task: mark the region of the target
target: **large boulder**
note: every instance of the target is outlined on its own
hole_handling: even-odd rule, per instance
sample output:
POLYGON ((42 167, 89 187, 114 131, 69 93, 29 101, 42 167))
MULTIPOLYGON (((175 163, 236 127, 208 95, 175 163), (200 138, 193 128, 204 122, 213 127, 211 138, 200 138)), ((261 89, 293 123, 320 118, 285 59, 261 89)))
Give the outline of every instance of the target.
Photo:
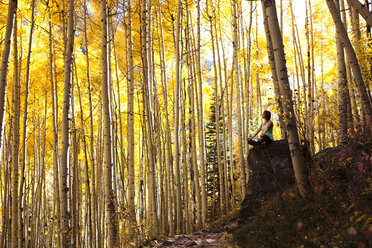
MULTIPOLYGON (((250 150, 248 155, 249 179, 247 189, 247 194, 241 206, 241 210, 239 215, 239 219, 245 219, 252 215, 255 210, 261 207, 262 202, 270 198, 277 193, 282 191, 295 183, 295 181, 290 152, 287 140, 280 140, 264 145, 259 145, 254 147, 250 150)), ((309 161, 309 155, 305 145, 303 149, 306 160, 309 161)))

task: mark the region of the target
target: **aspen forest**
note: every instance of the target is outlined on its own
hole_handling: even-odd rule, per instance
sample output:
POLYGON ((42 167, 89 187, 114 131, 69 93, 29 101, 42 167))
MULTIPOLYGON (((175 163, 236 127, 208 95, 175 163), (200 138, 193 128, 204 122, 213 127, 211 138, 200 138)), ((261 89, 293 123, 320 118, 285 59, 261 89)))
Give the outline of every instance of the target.
POLYGON ((0 248, 61 247, 319 247, 372 247, 372 137, 371 133, 372 51, 372 0, 77 0, 0 0, 0 248), (270 149, 280 140, 285 140, 292 182, 290 187, 278 186, 270 199, 255 189, 273 180, 260 181, 256 164, 263 160, 270 164, 278 161, 270 149), (261 130, 262 112, 270 111, 275 143, 252 146, 248 143, 257 129, 261 130), (263 197, 256 201, 261 207, 251 213, 253 217, 239 221, 244 205, 252 195, 263 197), (223 219, 234 226, 234 231, 210 231, 222 226, 223 219), (250 159, 253 149, 263 149, 263 156, 250 159), (212 235, 208 238, 194 239, 194 235, 212 235), (216 243, 211 242, 216 234, 220 235, 216 243), (179 239, 189 239, 188 243, 180 243, 179 239))

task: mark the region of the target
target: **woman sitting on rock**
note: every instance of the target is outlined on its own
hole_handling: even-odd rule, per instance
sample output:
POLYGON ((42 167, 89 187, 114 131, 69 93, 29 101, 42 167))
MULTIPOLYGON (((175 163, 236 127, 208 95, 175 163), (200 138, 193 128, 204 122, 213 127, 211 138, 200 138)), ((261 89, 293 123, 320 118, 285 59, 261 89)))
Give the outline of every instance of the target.
POLYGON ((255 146, 255 145, 266 144, 273 142, 273 132, 272 134, 273 128, 273 122, 270 120, 271 116, 271 112, 266 110, 265 110, 262 115, 263 121, 258 129, 254 135, 250 138, 248 138, 248 144, 255 146), (261 138, 259 139, 252 139, 261 131, 262 131, 261 138))

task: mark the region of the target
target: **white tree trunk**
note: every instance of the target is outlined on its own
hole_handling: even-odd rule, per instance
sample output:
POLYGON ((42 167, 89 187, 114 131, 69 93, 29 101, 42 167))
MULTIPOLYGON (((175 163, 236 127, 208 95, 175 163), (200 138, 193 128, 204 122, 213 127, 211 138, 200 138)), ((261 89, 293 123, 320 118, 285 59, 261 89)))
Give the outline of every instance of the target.
POLYGON ((372 26, 372 14, 369 10, 368 8, 367 8, 358 1, 360 0, 348 0, 349 4, 355 9, 357 10, 359 14, 363 17, 369 26, 372 26))
POLYGON ((128 12, 128 45, 127 43, 128 49, 129 74, 128 83, 128 105, 127 109, 128 115, 127 119, 128 125, 127 123, 128 151, 128 192, 129 224, 129 234, 131 238, 134 238, 136 224, 135 203, 135 172, 134 167, 135 163, 134 156, 134 115, 133 111, 134 99, 134 79, 133 56, 133 44, 132 25, 132 21, 131 0, 128 0, 127 4, 128 12))
POLYGON ((70 241, 71 234, 70 225, 69 196, 68 198, 69 188, 68 180, 69 176, 68 171, 70 160, 70 131, 71 105, 71 92, 72 70, 72 59, 74 43, 74 34, 75 36, 74 27, 74 0, 69 0, 68 5, 68 22, 67 41, 65 49, 64 68, 64 97, 62 121, 62 148, 61 152, 60 177, 60 198, 61 224, 62 246, 67 247, 71 246, 70 241))
POLYGON ((197 53, 197 69, 198 83, 199 89, 197 98, 199 103, 198 116, 199 149, 200 171, 201 200, 202 214, 201 212, 202 218, 202 224, 204 225, 206 221, 208 213, 207 193, 206 188, 205 162, 206 158, 205 145, 205 131, 204 116, 203 93, 202 71, 201 64, 201 36, 200 31, 201 33, 200 27, 201 23, 200 19, 201 13, 200 1, 197 1, 197 49, 196 47, 197 53))
POLYGON ((182 82, 181 77, 182 77, 181 72, 182 72, 181 67, 181 53, 180 49, 181 31, 181 19, 182 11, 181 13, 182 0, 178 0, 177 11, 176 29, 175 46, 176 51, 175 52, 176 67, 175 96, 175 105, 174 109, 175 113, 174 126, 174 155, 175 163, 174 165, 175 169, 176 185, 175 183, 176 191, 176 220, 175 218, 176 224, 176 230, 181 230, 182 209, 181 206, 181 196, 180 161, 180 155, 179 148, 180 144, 179 139, 179 129, 180 107, 180 88, 182 82))
MULTIPOLYGON (((162 89, 164 104, 165 111, 166 127, 165 137, 166 141, 166 152, 167 156, 166 161, 166 174, 169 178, 166 178, 165 187, 167 198, 167 215, 166 220, 172 220, 171 215, 172 215, 170 190, 170 184, 171 174, 169 173, 171 166, 173 166, 172 144, 170 124, 169 118, 168 103, 168 87, 166 78, 165 57, 165 51, 163 31, 162 22, 161 8, 159 8, 159 20, 160 38, 160 42, 159 44, 160 48, 160 52, 162 83, 162 89), (169 214, 169 219, 168 217, 169 214)), ((174 233, 173 223, 169 223, 169 235, 173 235, 174 233)))
POLYGON ((295 176, 299 190, 302 196, 305 196, 309 191, 309 185, 307 176, 305 172, 305 162, 303 152, 300 143, 296 119, 293 107, 292 94, 289 84, 284 49, 283 40, 281 34, 277 17, 275 2, 274 0, 264 0, 263 3, 267 13, 270 32, 272 39, 277 74, 279 81, 279 88, 281 96, 283 100, 283 106, 285 114, 285 120, 288 136, 288 140, 295 176))
POLYGON ((32 45, 33 38, 33 34, 35 23, 35 0, 31 1, 31 23, 29 39, 28 48, 27 60, 26 71, 25 94, 24 105, 23 130, 22 147, 23 147, 22 156, 22 164, 21 179, 19 191, 19 223, 19 240, 18 247, 25 247, 25 239, 24 241, 25 233, 25 217, 26 215, 24 210, 26 206, 25 192, 26 170, 27 148, 27 137, 28 115, 28 107, 29 93, 30 73, 32 45))
POLYGON ((148 192, 148 205, 147 212, 149 220, 150 230, 150 237, 154 237, 157 233, 158 228, 157 221, 157 213, 155 179, 155 157, 153 137, 153 125, 152 118, 153 120, 152 107, 152 94, 151 90, 152 78, 150 74, 152 65, 150 56, 149 47, 149 29, 147 26, 148 19, 151 11, 151 2, 149 2, 149 6, 147 5, 148 1, 143 1, 142 6, 142 18, 141 22, 142 26, 142 35, 141 39, 142 51, 141 51, 143 67, 143 95, 144 111, 146 115, 146 137, 148 157, 148 171, 147 169, 148 182, 147 186, 148 192))
POLYGON ((366 115, 367 122, 372 122, 372 115, 371 100, 366 90, 366 87, 362 75, 358 60, 355 53, 354 49, 350 41, 344 26, 341 20, 340 15, 333 0, 326 0, 329 10, 331 14, 336 27, 336 31, 338 34, 342 42, 345 49, 349 64, 350 64, 354 78, 356 84, 358 89, 361 100, 362 106, 366 115))
POLYGON ((20 87, 19 70, 18 59, 17 24, 17 13, 15 16, 13 43, 14 47, 13 51, 14 57, 14 79, 13 102, 13 107, 12 130, 12 154, 11 158, 12 164, 12 175, 11 179, 12 183, 12 206, 11 231, 11 243, 14 248, 18 247, 18 209, 18 202, 19 204, 18 195, 19 169, 19 159, 20 125, 20 87))
POLYGON ((3 51, 1 64, 0 75, 0 160, 1 162, 3 147, 5 131, 4 133, 5 126, 6 106, 7 81, 9 61, 11 50, 11 46, 13 34, 13 29, 17 8, 17 0, 9 0, 8 7, 7 21, 5 34, 3 51))
POLYGON ((269 59, 273 82, 276 98, 278 104, 279 110, 279 122, 281 131, 281 135, 282 139, 287 137, 285 127, 283 109, 282 105, 282 101, 280 98, 280 94, 279 90, 278 79, 276 71, 274 53, 272 43, 272 39, 270 33, 267 17, 266 13, 265 12, 266 10, 262 4, 264 16, 264 27, 266 36, 267 46, 268 57, 269 59))
POLYGON ((238 149, 239 153, 240 173, 240 182, 242 198, 244 198, 246 194, 246 185, 245 164, 243 142, 242 118, 241 95, 241 82, 239 62, 238 56, 239 52, 238 37, 238 22, 237 3, 233 1, 232 5, 233 11, 233 40, 234 56, 233 54, 234 66, 235 80, 237 92, 237 103, 238 115, 237 113, 238 121, 238 149))
MULTIPOLYGON (((346 91, 347 87, 346 68, 344 52, 344 48, 342 44, 341 39, 336 31, 336 37, 337 59, 337 65, 338 69, 337 74, 337 99, 339 114, 338 112, 339 118, 339 127, 338 131, 339 139, 342 142, 347 133, 347 112, 346 91)), ((336 4, 338 11, 340 10, 339 5, 339 0, 334 0, 338 3, 336 4)))
POLYGON ((106 223, 108 231, 107 245, 109 248, 114 247, 118 247, 118 227, 115 200, 115 195, 113 191, 112 170, 113 166, 112 141, 112 137, 111 110, 111 102, 109 90, 108 59, 108 40, 107 33, 108 35, 107 18, 107 4, 106 0, 102 0, 101 3, 101 61, 102 83, 102 97, 104 120, 104 160, 105 168, 104 173, 105 195, 104 193, 106 223))

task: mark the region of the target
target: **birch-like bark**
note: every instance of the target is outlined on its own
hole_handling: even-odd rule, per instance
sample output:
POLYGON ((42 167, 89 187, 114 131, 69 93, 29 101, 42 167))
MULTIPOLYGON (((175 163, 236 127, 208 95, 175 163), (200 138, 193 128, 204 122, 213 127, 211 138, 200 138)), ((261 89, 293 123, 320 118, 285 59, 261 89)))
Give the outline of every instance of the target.
POLYGON ((89 104, 90 124, 90 156, 91 170, 92 192, 91 196, 92 214, 92 238, 91 242, 93 247, 99 247, 99 243, 97 241, 97 228, 99 228, 97 225, 97 210, 98 202, 97 204, 96 183, 96 171, 95 164, 94 137, 93 107, 92 96, 91 81, 90 70, 89 49, 88 42, 87 17, 88 13, 87 6, 85 2, 84 7, 84 40, 86 52, 85 51, 86 67, 86 73, 88 85, 89 104))
POLYGON ((77 82, 77 74, 75 61, 73 61, 73 74, 75 74, 75 79, 72 83, 71 102, 71 109, 72 113, 71 118, 71 129, 72 149, 71 154, 72 152, 72 163, 70 163, 70 172, 72 172, 72 179, 70 176, 71 188, 72 190, 70 195, 71 203, 71 207, 70 211, 71 215, 71 228, 72 226, 71 235, 72 239, 71 242, 73 247, 79 246, 78 242, 79 240, 79 227, 78 229, 79 220, 78 201, 79 203, 78 194, 78 189, 79 159, 78 160, 79 155, 79 151, 80 151, 78 143, 76 122, 75 113, 75 85, 77 82))
POLYGON ((148 78, 147 91, 147 102, 148 124, 149 126, 148 131, 148 142, 152 142, 148 144, 151 151, 149 153, 151 161, 150 161, 148 174, 150 187, 148 187, 151 198, 152 199, 149 206, 150 207, 153 225, 153 232, 154 236, 158 235, 158 230, 160 230, 158 219, 158 179, 158 171, 156 166, 157 162, 157 148, 155 139, 156 127, 156 90, 154 90, 154 84, 156 88, 154 64, 153 36, 153 16, 152 12, 153 8, 152 6, 153 2, 148 0, 147 15, 147 28, 146 32, 147 38, 147 58, 148 78))
MULTIPOLYGON (((246 132, 246 121, 245 121, 248 116, 246 114, 247 112, 245 106, 247 95, 249 98, 249 93, 245 91, 245 85, 246 87, 248 80, 249 82, 249 77, 247 63, 247 57, 244 52, 242 55, 242 61, 243 61, 242 65, 243 71, 241 69, 241 89, 242 121, 242 131, 243 149, 245 154, 246 148, 246 143, 247 145, 246 137, 248 137, 248 134, 246 132)), ((245 23, 243 17, 243 7, 241 3, 240 3, 238 7, 239 16, 238 23, 241 24, 237 26, 239 27, 238 34, 239 32, 238 39, 242 50, 245 51, 247 50, 245 44, 246 30, 245 23)), ((247 181, 246 182, 247 185, 247 181)))
MULTIPOLYGON (((348 1, 349 9, 350 7, 349 14, 351 25, 351 29, 352 37, 351 42, 354 47, 357 58, 360 59, 361 49, 361 45, 360 43, 361 39, 360 22, 359 16, 357 10, 350 5, 350 1, 348 1)), ((345 29, 347 30, 346 26, 345 29)))
POLYGON ((62 140, 61 161, 59 174, 60 176, 60 192, 61 204, 60 208, 61 214, 61 224, 62 246, 67 247, 71 246, 70 240, 71 236, 70 231, 70 222, 69 199, 68 193, 69 189, 68 179, 69 177, 68 170, 70 158, 70 122, 71 108, 70 110, 71 102, 71 89, 72 67, 72 61, 74 42, 74 37, 75 33, 74 28, 74 0, 68 0, 68 16, 67 39, 65 48, 64 69, 64 98, 62 120, 62 140))
MULTIPOLYGON (((52 95, 52 113, 53 119, 52 117, 53 127, 53 157, 54 161, 53 172, 54 184, 55 200, 54 204, 55 204, 54 214, 55 214, 57 226, 60 226, 61 222, 60 209, 61 204, 60 200, 59 179, 59 168, 60 164, 59 153, 59 140, 57 122, 58 117, 57 104, 57 91, 55 82, 54 78, 53 55, 53 40, 52 31, 51 12, 49 8, 49 12, 49 53, 49 70, 52 95)), ((58 244, 61 246, 62 239, 62 235, 57 235, 58 244)))
POLYGON ((104 193, 103 185, 103 170, 102 172, 103 164, 103 130, 103 112, 102 101, 100 99, 98 109, 99 113, 98 116, 98 128, 97 133, 98 133, 96 149, 97 162, 96 171, 95 176, 96 174, 96 180, 97 185, 96 192, 96 198, 97 204, 95 207, 97 218, 97 242, 99 247, 104 247, 104 241, 105 241, 103 233, 105 229, 103 225, 104 213, 104 205, 105 205, 103 193, 104 193))
POLYGON ((134 78, 133 55, 133 45, 132 22, 132 9, 131 0, 128 0, 127 4, 128 12, 128 29, 127 27, 128 42, 127 46, 129 67, 128 88, 128 101, 127 110, 128 114, 127 119, 127 128, 128 150, 128 192, 129 224, 129 234, 130 238, 134 238, 136 224, 135 203, 135 183, 134 179, 135 175, 134 167, 135 163, 134 156, 134 115, 133 111, 134 99, 134 78))
POLYGON ((199 104, 198 115, 198 122, 199 144, 199 152, 200 168, 201 204, 202 210, 201 208, 202 224, 204 225, 206 221, 208 212, 206 185, 205 162, 206 160, 205 145, 205 131, 204 115, 203 92, 203 82, 202 78, 201 57, 201 23, 200 19, 201 13, 200 1, 197 1, 197 39, 196 43, 197 59, 196 63, 197 63, 198 87, 198 100, 199 104))
MULTIPOLYGON (((245 115, 246 115, 245 120, 245 137, 246 137, 244 141, 245 154, 248 154, 249 150, 249 146, 247 137, 249 137, 250 122, 251 116, 251 107, 250 102, 251 94, 250 90, 251 76, 251 71, 252 43, 251 39, 252 29, 253 14, 254 10, 253 7, 253 3, 252 1, 248 4, 250 4, 249 13, 249 24, 247 28, 247 52, 245 57, 247 57, 247 61, 245 67, 245 88, 244 88, 246 96, 245 99, 245 106, 246 104, 244 116, 245 115)), ((249 180, 248 176, 247 178, 247 182, 249 180)), ((222 86, 222 81, 221 83, 221 88, 222 86)), ((221 27, 221 23, 219 23, 220 25, 221 27)), ((243 14, 242 17, 243 19, 243 14)))
MULTIPOLYGON (((96 208, 97 202, 96 204, 95 183, 95 168, 94 135, 93 112, 92 99, 91 88, 90 65, 89 57, 88 34, 87 25, 88 11, 88 7, 86 2, 84 2, 84 40, 86 52, 85 51, 86 67, 86 73, 88 85, 89 101, 90 126, 90 153, 91 173, 91 177, 92 185, 91 190, 92 192, 88 195, 90 203, 88 204, 90 207, 89 211, 91 212, 90 217, 90 226, 91 224, 90 231, 93 232, 89 234, 91 247, 97 247, 96 227, 97 219, 96 212, 96 208)), ((89 175, 86 175, 87 182, 89 182, 89 175)), ((79 100, 80 98, 80 88, 79 90, 79 100)), ((85 136, 84 137, 84 143, 86 143, 85 136)), ((81 112, 81 118, 83 118, 82 115, 82 109, 81 112)), ((85 160, 88 160, 87 156, 85 160)), ((87 153, 87 151, 84 152, 87 153)))
MULTIPOLYGON (((313 22, 313 18, 311 1, 310 0, 308 1, 309 9, 309 31, 310 45, 309 54, 311 54, 311 65, 309 69, 310 73, 311 73, 311 77, 308 82, 312 82, 308 85, 310 91, 310 95, 311 101, 309 99, 309 106, 310 118, 309 122, 310 122, 309 126, 310 138, 310 149, 311 155, 315 153, 315 138, 314 134, 315 126, 314 102, 316 102, 315 89, 316 78, 315 71, 315 60, 314 41, 313 22)), ((310 66, 310 62, 309 60, 309 64, 310 66)))
POLYGON ((13 47, 14 61, 14 80, 13 99, 13 103, 12 134, 12 154, 11 158, 12 164, 12 175, 11 179, 12 185, 12 205, 11 232, 11 242, 13 248, 18 247, 18 236, 19 232, 18 219, 18 215, 19 211, 18 206, 18 194, 19 172, 19 157, 20 127, 20 86, 19 69, 18 58, 17 25, 17 15, 16 13, 14 24, 13 47))
MULTIPOLYGON (((235 205, 235 196, 236 194, 234 178, 233 150, 232 131, 232 98, 234 97, 229 97, 229 88, 230 90, 230 95, 233 96, 233 79, 229 87, 229 79, 228 75, 227 62, 224 45, 223 40, 223 34, 221 31, 221 24, 220 27, 220 39, 222 54, 222 58, 224 70, 224 87, 225 95, 224 93, 225 98, 224 100, 226 105, 227 113, 227 124, 226 122, 228 133, 227 131, 225 143, 227 139, 229 144, 226 144, 226 150, 229 149, 229 160, 228 158, 230 168, 226 165, 227 174, 226 181, 228 185, 228 177, 230 180, 230 187, 231 191, 229 193, 230 200, 229 204, 232 210, 235 205)), ((227 158, 227 153, 226 156, 227 158)))
MULTIPOLYGON (((347 127, 349 128, 353 128, 353 123, 352 108, 351 103, 350 92, 349 81, 352 81, 351 76, 351 70, 349 66, 346 65, 348 64, 347 60, 345 60, 346 76, 345 98, 347 109, 347 127)), ((344 0, 340 0, 339 2, 339 6, 342 20, 345 28, 347 31, 347 21, 345 8, 345 4, 344 0)))
POLYGON ((4 40, 4 45, 2 55, 1 67, 0 72, 0 162, 1 164, 3 146, 4 142, 5 128, 6 104, 7 88, 7 81, 9 61, 11 50, 12 41, 15 18, 17 10, 17 0, 9 0, 8 7, 7 21, 4 40))
POLYGON ((306 135, 306 138, 309 143, 309 149, 312 155, 313 153, 313 140, 312 129, 313 129, 312 125, 313 119, 312 121, 313 105, 312 82, 312 75, 311 54, 310 34, 309 21, 310 17, 309 16, 308 1, 309 0, 305 1, 306 7, 306 14, 305 29, 307 49, 306 53, 307 61, 307 93, 308 94, 304 96, 307 98, 307 110, 306 115, 307 119, 305 131, 306 135))
MULTIPOLYGON (((347 83, 346 72, 346 68, 344 52, 344 48, 339 36, 336 31, 336 37, 337 59, 337 65, 338 69, 337 74, 337 97, 338 109, 339 121, 338 136, 340 141, 342 142, 346 136, 347 130, 347 117, 346 92, 347 83)), ((339 0, 335 0, 338 11, 340 11, 339 0)))
MULTIPOLYGON (((260 76, 260 69, 259 52, 259 48, 258 21, 258 11, 256 8, 256 17, 255 15, 256 21, 255 33, 256 53, 256 97, 256 106, 257 116, 261 116, 262 112, 262 104, 260 76)), ((259 118, 257 118, 257 121, 259 121, 259 118)))
POLYGON ((267 13, 270 32, 272 38, 276 68, 279 81, 279 88, 281 97, 283 100, 283 104, 285 115, 285 120, 288 136, 288 140, 293 166, 295 176, 299 190, 302 196, 304 196, 309 193, 309 184, 305 169, 305 161, 299 138, 296 119, 293 107, 292 96, 292 91, 290 90, 288 77, 285 57, 283 41, 281 34, 277 17, 275 2, 274 0, 264 0, 263 3, 267 13))
POLYGON ((341 20, 341 18, 336 6, 333 0, 326 0, 329 10, 331 14, 336 27, 336 30, 345 49, 349 64, 350 64, 356 85, 360 96, 363 109, 366 115, 366 121, 371 123, 372 119, 372 115, 371 100, 368 95, 364 81, 356 54, 341 20))
POLYGON ((298 58, 296 37, 295 26, 295 22, 294 18, 293 7, 292 3, 290 3, 291 19, 292 32, 293 52, 295 65, 296 77, 297 84, 297 88, 295 91, 294 99, 295 109, 297 113, 298 121, 300 124, 301 122, 301 114, 300 116, 301 111, 301 107, 300 94, 301 96, 300 88, 300 84, 299 82, 300 80, 298 64, 301 62, 299 61, 298 63, 299 58, 298 58))
POLYGON ((200 228, 202 224, 202 204, 201 187, 199 174, 199 170, 197 165, 196 148, 196 132, 195 134, 196 127, 194 111, 195 107, 194 98, 194 92, 193 85, 191 85, 191 88, 189 92, 190 96, 190 111, 193 111, 190 113, 191 125, 190 130, 191 142, 190 147, 191 157, 191 161, 193 173, 193 177, 195 186, 195 190, 196 210, 196 228, 200 228))
POLYGON ((157 212, 155 188, 155 166, 154 153, 153 134, 152 111, 152 107, 151 100, 152 96, 150 86, 152 83, 150 75, 150 70, 151 64, 149 64, 149 41, 147 32, 148 32, 147 24, 148 20, 148 12, 152 8, 148 8, 147 1, 143 1, 142 6, 142 10, 141 22, 142 26, 141 33, 142 37, 141 38, 142 51, 141 53, 142 57, 143 69, 143 95, 144 109, 146 116, 146 135, 148 158, 147 165, 148 163, 148 169, 147 173, 148 179, 148 197, 149 195, 148 215, 150 227, 150 236, 153 237, 157 234, 158 227, 157 224, 157 212))
POLYGON ((267 17, 266 10, 262 4, 263 9, 264 25, 264 26, 266 37, 267 49, 270 66, 273 82, 275 94, 279 109, 279 120, 282 138, 284 138, 287 136, 286 133, 284 119, 282 103, 282 99, 281 101, 280 96, 278 81, 278 77, 277 77, 275 61, 273 47, 272 43, 272 39, 270 33, 267 17))
POLYGON ((110 248, 119 246, 118 229, 118 225, 115 201, 115 195, 113 190, 112 171, 113 167, 112 141, 112 135, 111 112, 110 110, 111 102, 109 90, 108 59, 108 45, 107 4, 106 0, 102 0, 101 3, 101 61, 102 83, 102 99, 104 119, 104 165, 105 163, 104 178, 105 192, 104 196, 106 223, 108 232, 107 245, 110 248))
POLYGON ((180 171, 180 167, 179 136, 180 100, 181 77, 181 53, 180 49, 181 35, 181 20, 182 11, 181 13, 182 4, 182 0, 178 0, 177 11, 176 27, 175 48, 176 49, 175 54, 176 71, 175 92, 175 105, 174 112, 175 110, 174 129, 174 153, 175 165, 174 163, 176 178, 176 185, 175 183, 176 191, 176 217, 175 221, 176 226, 176 230, 181 230, 182 209, 181 206, 181 188, 180 171))
MULTIPOLYGON (((2 205, 3 206, 2 213, 2 222, 1 243, 1 248, 6 247, 11 247, 6 243, 7 239, 7 233, 9 233, 10 225, 9 219, 10 205, 10 190, 9 190, 11 186, 10 183, 10 175, 11 173, 10 168, 10 164, 11 163, 7 162, 1 167, 3 168, 4 188, 3 192, 4 192, 3 200, 2 205)), ((4 137, 4 145, 5 143, 4 150, 0 153, 4 153, 4 161, 9 161, 8 156, 9 156, 7 140, 7 136, 5 134, 4 137)))
MULTIPOLYGON (((320 40, 321 44, 321 65, 320 63, 321 69, 320 67, 321 73, 321 99, 322 97, 320 108, 320 109, 324 108, 323 109, 320 115, 319 113, 318 119, 318 123, 322 122, 322 126, 323 127, 319 128, 319 149, 320 151, 324 149, 324 145, 325 127, 325 98, 324 79, 324 57, 323 53, 324 49, 323 40, 324 40, 322 35, 320 40)), ((322 30, 323 32, 323 27, 322 30)))
MULTIPOLYGON (((303 84, 302 91, 302 98, 301 95, 300 87, 299 86, 298 88, 298 98, 303 100, 303 106, 304 110, 302 111, 302 107, 299 103, 299 110, 300 114, 302 112, 303 120, 302 125, 303 123, 303 130, 307 130, 308 126, 307 121, 307 106, 306 89, 305 70, 304 61, 302 53, 302 48, 301 41, 298 29, 293 12, 293 6, 291 3, 290 8, 291 8, 292 24, 294 28, 295 32, 293 31, 295 34, 293 35, 295 48, 297 52, 301 78, 303 84)), ((306 131, 304 131, 303 135, 306 139, 306 131)), ((298 81, 298 87, 299 83, 298 81)))
MULTIPOLYGON (((85 124, 83 112, 83 108, 81 96, 81 91, 77 78, 78 78, 76 73, 76 84, 78 91, 78 97, 80 108, 80 114, 81 128, 84 150, 84 154, 85 162, 84 160, 85 184, 86 182, 85 188, 86 210, 85 210, 87 214, 87 232, 88 238, 86 242, 88 243, 89 247, 93 247, 93 243, 94 243, 93 239, 92 208, 92 203, 91 190, 89 173, 89 169, 88 160, 89 162, 87 144, 85 132, 85 124)), ((75 167, 79 165, 75 164, 75 167)), ((75 67, 76 69, 76 65, 75 63, 75 67)))
MULTIPOLYGON (((215 28, 216 43, 217 51, 218 65, 219 77, 221 97, 220 96, 222 123, 223 137, 222 141, 223 145, 223 179, 224 195, 223 195, 226 213, 230 208, 229 200, 228 185, 228 179, 227 166, 228 162, 227 155, 227 138, 226 129, 225 106, 225 101, 224 94, 227 94, 227 92, 224 88, 222 69, 222 65, 220 56, 220 52, 219 43, 221 42, 222 47, 222 41, 221 22, 220 17, 218 25, 220 33, 220 40, 219 37, 217 27, 217 21, 214 26, 215 28)), ((249 85, 250 65, 250 54, 249 56, 247 68, 248 78, 245 85, 249 85)), ((220 7, 220 1, 218 1, 218 15, 221 16, 220 7)), ((249 126, 249 110, 247 112, 246 120, 248 120, 246 124, 249 126)), ((247 89, 247 94, 246 98, 249 99, 249 92, 247 89)), ((249 104, 247 104, 247 110, 249 109, 249 104)), ((248 151, 248 147, 245 147, 247 153, 248 151)), ((250 50, 250 42, 248 45, 250 50)), ((252 11, 251 13, 251 19, 252 17, 252 11)), ((248 128, 246 132, 248 134, 248 128)), ((250 29, 249 34, 250 36, 250 29)), ((251 25, 251 20, 250 23, 251 25)))
MULTIPOLYGON (((186 97, 188 94, 189 98, 189 103, 194 100, 194 90, 193 85, 195 84, 195 80, 193 66, 191 42, 191 37, 190 30, 186 29, 185 32, 186 47, 187 51, 186 61, 188 72, 188 85, 186 91, 186 83, 184 87, 183 110, 182 118, 183 124, 182 122, 183 131, 182 135, 183 153, 183 176, 184 198, 185 220, 185 227, 186 233, 190 233, 192 229, 191 228, 191 209, 189 206, 190 199, 189 192, 189 175, 188 164, 187 154, 188 148, 186 134, 186 123, 185 119, 186 97), (193 97, 193 99, 190 98, 193 97)), ((190 127, 189 136, 191 133, 192 137, 190 143, 194 141, 196 146, 195 132, 196 133, 195 119, 194 110, 195 112, 194 104, 189 104, 189 121, 190 127)), ((186 14, 187 24, 189 27, 190 23, 191 16, 189 12, 189 6, 186 2, 186 14)), ((199 193, 198 198, 199 204, 201 204, 201 199, 199 193)), ((192 160, 190 164, 192 168, 192 160)), ((195 159, 196 157, 196 150, 195 152, 195 159)), ((191 168, 190 172, 193 173, 191 168)), ((192 157, 192 155, 188 157, 192 157)))
POLYGON ((236 190, 235 179, 234 172, 235 174, 234 155, 234 149, 233 132, 233 128, 232 124, 233 120, 233 107, 232 107, 234 88, 234 80, 230 79, 231 81, 230 85, 228 84, 229 80, 227 76, 227 63, 224 55, 223 53, 224 61, 224 65, 226 74, 225 77, 226 78, 225 83, 225 87, 227 92, 226 97, 227 107, 228 111, 228 132, 229 150, 230 164, 229 162, 230 167, 229 169, 231 188, 231 204, 232 208, 234 208, 236 203, 236 190), (230 90, 230 96, 229 98, 228 89, 230 90))
POLYGON ((237 4, 235 1, 232 6, 233 10, 233 33, 234 63, 234 71, 237 93, 237 107, 238 115, 237 113, 238 123, 238 149, 239 153, 240 171, 240 180, 241 192, 243 199, 246 194, 246 186, 245 163, 243 146, 242 121, 241 96, 240 98, 241 92, 241 85, 239 64, 238 53, 239 49, 238 38, 238 21, 237 4))
POLYGON ((181 89, 181 116, 180 120, 181 133, 182 155, 182 165, 183 193, 183 209, 185 213, 184 219, 182 219, 182 223, 179 224, 182 228, 182 232, 190 233, 190 227, 186 227, 189 222, 189 212, 188 203, 189 199, 188 188, 188 184, 187 151, 186 128, 186 120, 185 122, 186 114, 186 87, 185 78, 184 80, 184 86, 182 91, 181 89))
MULTIPOLYGON (((168 104, 168 88, 166 76, 165 55, 165 48, 164 41, 163 28, 162 21, 161 6, 159 6, 159 12, 158 16, 159 18, 160 40, 159 44, 160 48, 160 55, 161 75, 162 89, 164 104, 165 111, 166 127, 165 137, 166 141, 166 153, 167 157, 166 162, 166 173, 168 176, 165 183, 165 186, 168 198, 167 199, 167 220, 172 220, 171 213, 172 212, 171 207, 171 197, 169 193, 170 191, 170 184, 171 176, 170 169, 173 165, 172 143, 169 117, 168 104)), ((174 227, 172 223, 169 226, 169 234, 172 235, 174 234, 174 227)))
MULTIPOLYGON (((351 70, 350 63, 346 63, 347 68, 348 86, 349 86, 350 94, 350 98, 352 109, 353 120, 355 124, 359 123, 360 121, 360 116, 357 104, 357 100, 355 94, 354 84, 354 79, 352 78, 352 74, 351 70)), ((349 18, 351 26, 351 30, 353 34, 352 37, 352 42, 355 49, 356 54, 358 54, 359 50, 359 43, 361 36, 359 28, 358 17, 356 21, 355 18, 355 14, 356 16, 355 10, 351 7, 349 2, 348 1, 349 14, 349 18)), ((345 29, 347 30, 346 22, 344 22, 345 24, 345 29)), ((346 60, 348 59, 346 55, 346 60)))
POLYGON ((30 73, 31 56, 32 48, 33 34, 35 23, 35 0, 32 0, 31 5, 31 22, 29 38, 28 47, 27 59, 26 72, 25 91, 24 108, 23 127, 22 152, 22 157, 21 164, 22 162, 21 179, 19 193, 19 234, 18 247, 25 247, 25 242, 24 238, 25 234, 25 225, 24 227, 25 214, 24 210, 26 206, 25 195, 26 168, 27 152, 27 137, 28 115, 28 103, 29 95, 30 73))
POLYGON ((362 4, 359 0, 347 0, 352 7, 356 10, 357 10, 360 15, 362 16, 369 26, 372 26, 372 13, 369 11, 370 10, 363 5, 362 4))
MULTIPOLYGON (((366 32, 367 30, 366 35, 368 39, 371 38, 371 25, 367 24, 366 30, 366 32)), ((369 0, 364 0, 365 5, 364 5, 367 10, 370 10, 370 6, 371 4, 369 0)))

